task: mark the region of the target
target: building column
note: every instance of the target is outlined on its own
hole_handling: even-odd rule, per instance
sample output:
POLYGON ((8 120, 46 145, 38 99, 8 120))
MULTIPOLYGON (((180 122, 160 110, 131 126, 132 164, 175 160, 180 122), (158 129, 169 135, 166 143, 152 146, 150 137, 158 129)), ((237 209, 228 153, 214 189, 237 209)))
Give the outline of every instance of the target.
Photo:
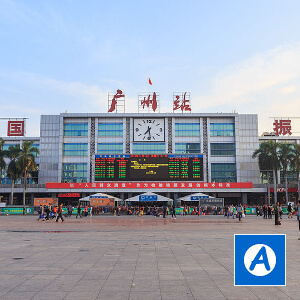
POLYGON ((242 203, 243 205, 247 205, 247 193, 242 193, 242 203))

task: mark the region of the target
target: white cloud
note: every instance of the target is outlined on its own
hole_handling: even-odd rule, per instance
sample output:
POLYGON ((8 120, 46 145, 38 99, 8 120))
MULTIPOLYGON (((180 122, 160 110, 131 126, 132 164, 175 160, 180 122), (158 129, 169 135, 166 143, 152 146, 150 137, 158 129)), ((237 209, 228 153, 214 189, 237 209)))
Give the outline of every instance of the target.
POLYGON ((278 47, 264 53, 258 54, 242 62, 236 64, 220 72, 212 81, 210 92, 206 95, 198 97, 193 103, 193 110, 209 111, 230 112, 235 109, 240 113, 257 113, 259 116, 259 132, 266 131, 272 131, 272 120, 268 117, 277 116, 297 116, 300 109, 300 92, 297 87, 300 83, 300 43, 295 43, 278 47))

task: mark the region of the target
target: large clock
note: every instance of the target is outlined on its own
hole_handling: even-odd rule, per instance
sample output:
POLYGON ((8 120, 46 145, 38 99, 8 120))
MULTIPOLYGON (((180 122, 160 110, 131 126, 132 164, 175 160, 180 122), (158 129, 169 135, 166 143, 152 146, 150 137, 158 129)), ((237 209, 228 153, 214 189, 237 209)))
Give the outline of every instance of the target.
POLYGON ((159 141, 157 142, 165 141, 165 128, 164 119, 150 118, 140 118, 138 119, 134 119, 134 133, 133 138, 134 136, 134 141, 152 142, 159 141))

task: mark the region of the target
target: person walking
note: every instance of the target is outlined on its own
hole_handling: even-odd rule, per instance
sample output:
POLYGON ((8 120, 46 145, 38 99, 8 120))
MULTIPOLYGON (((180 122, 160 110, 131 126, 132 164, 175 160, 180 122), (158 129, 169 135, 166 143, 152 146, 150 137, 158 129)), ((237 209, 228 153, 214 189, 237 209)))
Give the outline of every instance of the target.
POLYGON ((292 206, 290 202, 288 205, 287 211, 288 209, 288 218, 293 218, 292 213, 292 206))
POLYGON ((241 221, 242 215, 242 211, 243 209, 241 204, 240 203, 237 207, 237 212, 239 220, 240 221, 241 221))
POLYGON ((77 208, 78 210, 76 217, 77 219, 78 215, 81 219, 82 218, 81 213, 81 204, 79 203, 77 208))
POLYGON ((167 208, 165 204, 163 207, 163 218, 166 218, 166 212, 167 208))
POLYGON ((172 219, 176 219, 175 206, 176 205, 172 205, 171 212, 172 215, 171 216, 172 219))
POLYGON ((63 209, 62 208, 63 204, 61 203, 58 208, 58 215, 56 219, 56 221, 57 223, 60 217, 63 223, 64 222, 63 215, 62 217, 63 209))

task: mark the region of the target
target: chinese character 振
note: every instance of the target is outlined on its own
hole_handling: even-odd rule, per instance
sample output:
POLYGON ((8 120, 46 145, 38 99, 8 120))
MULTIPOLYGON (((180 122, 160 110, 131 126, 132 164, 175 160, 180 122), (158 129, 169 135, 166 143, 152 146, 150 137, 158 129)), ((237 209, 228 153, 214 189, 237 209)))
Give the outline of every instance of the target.
POLYGON ((275 120, 274 124, 273 122, 274 127, 273 130, 275 131, 275 135, 277 136, 280 135, 284 135, 288 134, 291 135, 291 120, 275 120))

